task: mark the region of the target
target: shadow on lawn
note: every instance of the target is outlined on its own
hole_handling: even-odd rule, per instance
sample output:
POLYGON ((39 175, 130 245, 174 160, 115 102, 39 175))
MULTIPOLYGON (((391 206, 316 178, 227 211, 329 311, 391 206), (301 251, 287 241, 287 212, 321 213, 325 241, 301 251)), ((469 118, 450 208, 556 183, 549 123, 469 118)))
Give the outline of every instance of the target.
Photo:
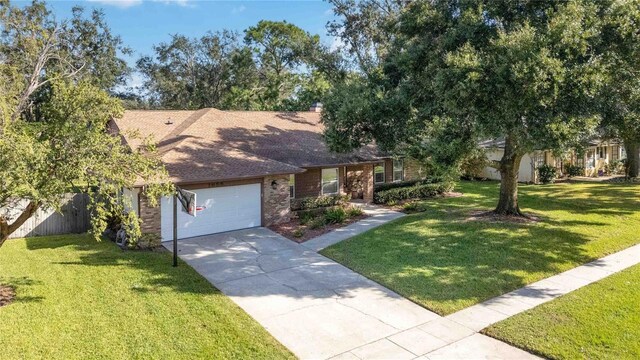
POLYGON ((9 286, 13 288, 16 294, 15 298, 13 298, 11 302, 13 303, 26 302, 24 303, 33 302, 38 302, 42 301, 45 297, 37 296, 26 296, 22 294, 25 287, 36 285, 41 283, 40 281, 36 281, 28 277, 12 277, 0 276, 0 285, 5 285, 9 286))
MULTIPOLYGON (((367 274, 405 295, 419 302, 452 303, 469 301, 479 302, 522 287, 531 281, 526 276, 543 277, 564 270, 562 266, 568 263, 579 264, 593 260, 580 247, 591 239, 556 226, 541 226, 537 224, 501 224, 482 222, 455 224, 461 220, 457 215, 434 212, 426 216, 410 216, 401 220, 386 234, 384 229, 374 231, 366 239, 376 242, 376 253, 385 255, 375 258, 378 263, 373 272, 367 274), (422 226, 428 226, 429 233, 421 233, 422 226), (385 239, 382 245, 374 239, 385 239)), ((359 258, 360 254, 349 253, 337 258, 351 264, 349 257, 359 258)), ((376 254, 369 254, 373 259, 376 254)), ((443 310, 435 308, 439 313, 443 310)))
POLYGON ((140 293, 154 292, 162 288, 166 288, 177 291, 201 294, 212 294, 220 292, 180 259, 178 267, 173 267, 171 253, 164 251, 137 251, 123 250, 109 240, 96 241, 89 235, 83 234, 81 235, 68 235, 51 237, 35 237, 26 239, 27 249, 35 251, 56 249, 64 247, 71 247, 79 253, 70 261, 51 261, 54 265, 77 266, 99 266, 118 267, 124 269, 136 269, 141 271, 142 276, 137 277, 136 284, 132 284, 131 290, 140 293))
POLYGON ((521 186, 520 197, 522 209, 543 218, 540 223, 515 223, 466 220, 472 211, 491 209, 497 201, 499 182, 482 182, 477 183, 462 183, 458 190, 464 193, 463 197, 423 202, 426 212, 408 216, 388 226, 377 229, 355 240, 353 244, 345 243, 323 251, 328 255, 406 296, 441 313, 447 313, 473 303, 483 301, 522 287, 527 284, 578 265, 595 260, 587 251, 584 245, 596 239, 599 227, 612 226, 611 215, 627 216, 638 213, 640 187, 593 184, 580 188, 571 183, 545 186, 521 186), (583 215, 603 215, 596 218, 569 218, 572 213, 583 215), (564 216, 556 216, 555 211, 560 211, 564 216))

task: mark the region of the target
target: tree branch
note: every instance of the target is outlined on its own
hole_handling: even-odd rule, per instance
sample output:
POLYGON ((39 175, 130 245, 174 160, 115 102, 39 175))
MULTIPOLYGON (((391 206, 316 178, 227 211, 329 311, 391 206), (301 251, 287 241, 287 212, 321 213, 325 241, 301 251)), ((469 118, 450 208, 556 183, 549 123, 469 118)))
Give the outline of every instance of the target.
POLYGON ((7 219, 4 217, 0 217, 0 248, 11 234, 17 230, 21 226, 35 213, 40 206, 40 203, 36 201, 30 201, 29 203, 16 220, 9 224, 7 219))
POLYGON ((487 165, 492 168, 497 169, 495 170, 500 170, 501 166, 501 162, 498 160, 489 160, 487 165))

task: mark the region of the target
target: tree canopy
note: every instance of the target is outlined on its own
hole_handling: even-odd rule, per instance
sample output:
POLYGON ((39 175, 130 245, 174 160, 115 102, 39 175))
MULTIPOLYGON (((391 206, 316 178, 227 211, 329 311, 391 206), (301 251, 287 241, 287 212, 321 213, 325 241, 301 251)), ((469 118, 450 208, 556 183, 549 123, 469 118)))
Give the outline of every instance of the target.
POLYGON ((152 106, 162 108, 183 108, 194 109, 207 107, 248 110, 307 110, 310 104, 324 96, 333 82, 343 76, 341 57, 320 44, 318 35, 312 35, 291 23, 264 20, 246 30, 242 40, 237 33, 229 31, 208 34, 198 39, 191 39, 181 35, 173 35, 171 41, 154 46, 154 55, 142 57, 137 63, 137 68, 145 79, 142 89, 147 93, 152 106))
MULTIPOLYGON (((614 1, 601 11, 605 25, 601 34, 601 41, 598 45, 598 50, 601 54, 606 71, 606 77, 603 81, 603 90, 601 94, 601 99, 603 119, 602 127, 608 136, 622 140, 627 151, 627 166, 628 176, 636 177, 640 175, 640 107, 640 33, 637 28, 640 23, 640 1, 614 1)), ((601 6, 608 5, 601 2, 601 6)))
POLYGON ((517 174, 523 155, 534 150, 548 150, 561 151, 580 144, 593 133, 602 115, 597 105, 603 93, 603 82, 607 73, 600 53, 593 50, 600 43, 605 21, 602 16, 603 5, 585 1, 475 1, 469 2, 447 1, 413 2, 385 27, 391 31, 392 47, 372 76, 357 79, 335 90, 325 103, 323 118, 327 127, 326 136, 333 149, 346 150, 374 140, 386 149, 422 154, 454 166, 475 148, 481 139, 504 139, 504 157, 492 164, 502 173, 501 193, 496 212, 507 215, 520 215, 517 197, 517 174))
POLYGON ((91 48, 109 38, 108 43, 114 44, 105 25, 94 21, 91 25, 83 24, 76 9, 70 23, 57 23, 44 4, 39 1, 23 8, 13 7, 6 1, 0 1, 0 22, 3 26, 0 41, 0 74, 7 82, 0 85, 0 192, 0 245, 39 208, 58 208, 64 194, 71 191, 82 191, 90 195, 93 233, 98 239, 109 220, 115 218, 129 228, 132 236, 139 236, 139 223, 134 213, 126 214, 127 204, 121 200, 120 191, 124 188, 131 188, 138 180, 150 184, 146 190, 153 202, 159 194, 168 193, 172 187, 165 182, 166 174, 159 160, 152 156, 153 148, 151 144, 141 149, 130 149, 122 144, 120 138, 107 133, 107 124, 112 118, 121 116, 123 110, 119 100, 112 98, 106 90, 119 82, 124 69, 107 65, 121 64, 115 53, 91 48), (95 31, 95 25, 103 30, 95 31))
POLYGON ((241 51, 238 41, 238 34, 227 31, 218 33, 209 33, 199 39, 190 39, 182 35, 173 35, 168 43, 162 43, 153 47, 157 58, 146 56, 139 59, 137 63, 137 67, 144 77, 145 81, 143 87, 150 97, 151 102, 167 108, 196 109, 208 107, 220 107, 233 86, 231 79, 241 84, 245 77, 236 70, 246 59, 247 54, 241 51))

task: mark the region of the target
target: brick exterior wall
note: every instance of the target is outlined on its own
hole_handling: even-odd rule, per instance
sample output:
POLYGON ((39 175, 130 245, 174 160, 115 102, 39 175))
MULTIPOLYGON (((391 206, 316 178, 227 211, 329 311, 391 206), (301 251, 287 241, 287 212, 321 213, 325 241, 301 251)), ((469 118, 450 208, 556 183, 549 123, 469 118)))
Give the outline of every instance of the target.
POLYGON ((295 174, 295 198, 301 198, 319 196, 321 191, 320 187, 320 183, 321 169, 317 168, 308 169, 303 173, 295 174))
POLYGON ((420 180, 425 178, 426 174, 423 167, 417 160, 409 158, 404 158, 404 179, 408 181, 411 180, 420 180))
POLYGON ((363 174, 362 172, 363 179, 363 183, 364 201, 367 203, 373 203, 374 185, 374 164, 364 164, 363 167, 363 174))
POLYGON ((140 194, 140 201, 139 214, 141 222, 141 231, 143 234, 146 233, 156 234, 160 235, 161 231, 161 218, 160 205, 153 207, 149 206, 148 198, 144 194, 140 194))
POLYGON ((390 159, 386 159, 384 163, 385 163, 385 183, 392 182, 393 180, 393 161, 390 159))
MULTIPOLYGON (((413 180, 418 180, 426 178, 427 176, 426 172, 423 166, 417 160, 410 158, 404 158, 403 164, 404 166, 404 180, 408 181, 413 180)), ((385 182, 393 182, 393 159, 385 159, 385 182)))
MULTIPOLYGON (((307 168, 305 173, 295 174, 295 191, 294 198, 316 197, 321 196, 321 168, 307 168)), ((342 194, 346 193, 344 166, 338 167, 339 187, 339 192, 342 194)))
POLYGON ((263 226, 271 226, 289 221, 291 217, 289 183, 289 175, 283 176, 269 176, 264 178, 263 183, 263 204, 262 208, 263 216, 263 226))
POLYGON ((366 202, 373 202, 374 174, 374 170, 375 164, 361 164, 363 165, 349 166, 346 167, 346 181, 344 187, 344 191, 345 193, 353 196, 352 192, 359 192, 360 189, 362 193, 362 199, 366 202))
POLYGON ((345 180, 343 188, 345 193, 352 196, 352 199, 359 199, 358 195, 362 189, 362 194, 364 194, 364 184, 365 180, 363 174, 363 168, 362 164, 357 166, 347 166, 345 180))

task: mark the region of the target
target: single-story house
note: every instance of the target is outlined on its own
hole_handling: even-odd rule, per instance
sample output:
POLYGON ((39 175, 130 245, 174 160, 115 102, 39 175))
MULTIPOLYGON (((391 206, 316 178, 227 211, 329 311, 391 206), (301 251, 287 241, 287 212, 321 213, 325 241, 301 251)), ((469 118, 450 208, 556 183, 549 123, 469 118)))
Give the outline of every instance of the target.
MULTIPOLYGON (((538 150, 525 154, 522 159, 519 170, 519 182, 528 183, 539 183, 538 167, 544 164, 553 165, 561 177, 566 171, 565 167, 567 164, 584 167, 584 176, 594 177, 603 171, 609 163, 626 158, 624 146, 620 143, 614 140, 606 141, 597 139, 589 142, 581 155, 574 151, 569 152, 559 157, 555 156, 552 151, 546 150, 538 150)), ((485 149, 486 155, 489 160, 500 160, 504 153, 504 140, 488 140, 480 143, 480 147, 485 149)), ((482 176, 489 179, 500 180, 501 176, 497 169, 491 167, 487 167, 482 171, 482 176)))
MULTIPOLYGON (((352 198, 372 202, 374 185, 378 183, 406 180, 421 177, 421 170, 416 162, 393 157, 382 153, 373 144, 349 153, 335 153, 329 150, 322 136, 324 128, 320 118, 321 105, 311 107, 310 112, 224 111, 213 108, 180 111, 170 110, 138 110, 126 111, 122 118, 113 120, 110 125, 110 131, 121 135, 124 142, 134 150, 142 144, 140 138, 152 137, 157 143, 157 149, 173 183, 181 188, 195 192, 197 196, 197 206, 201 208, 194 217, 178 211, 178 238, 184 238, 259 226, 267 226, 289 221, 291 216, 290 199, 349 193, 352 198), (130 136, 134 130, 139 137, 130 136)), ((149 207, 144 195, 144 183, 138 188, 125 192, 133 198, 134 207, 141 219, 143 233, 160 233, 164 242, 173 238, 173 197, 161 198, 160 207, 149 207)))
MULTIPOLYGON (((605 141, 596 139, 589 142, 588 146, 584 149, 584 153, 580 156, 573 152, 568 155, 568 161, 566 163, 577 166, 583 167, 585 170, 585 176, 592 177, 596 177, 605 172, 608 164, 625 159, 627 156, 625 148, 622 143, 615 140, 609 140, 605 141)), ((562 167, 560 170, 564 170, 562 167)))

